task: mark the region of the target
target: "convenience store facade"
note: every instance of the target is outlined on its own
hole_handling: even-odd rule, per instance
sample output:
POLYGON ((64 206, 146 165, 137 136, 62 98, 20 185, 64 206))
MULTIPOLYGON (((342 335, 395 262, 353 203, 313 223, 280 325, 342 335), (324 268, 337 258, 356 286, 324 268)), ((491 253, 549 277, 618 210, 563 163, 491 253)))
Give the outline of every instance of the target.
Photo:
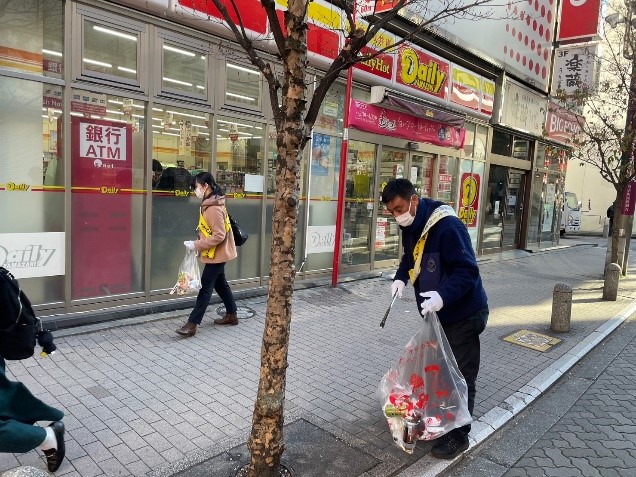
MULTIPOLYGON (((209 12, 193 11, 194 1, 104 2, 99 1, 11 0, 4 15, 8 28, 0 34, 0 206, 3 219, 0 229, 0 264, 13 271, 43 317, 179 298, 169 295, 184 253, 182 242, 193 237, 199 202, 189 190, 190 177, 200 171, 210 171, 227 192, 229 211, 251 236, 235 260, 227 264, 226 273, 236 289, 261 286, 268 280, 274 186, 275 137, 265 81, 218 23, 202 20, 209 12)), ((465 221, 478 254, 542 242, 530 234, 534 219, 523 201, 535 200, 533 174, 542 174, 537 216, 546 221, 545 203, 556 202, 564 171, 539 158, 547 143, 518 123, 491 125, 498 94, 497 75, 483 66, 473 69, 413 44, 356 68, 349 137, 340 274, 396 267, 401 252, 397 225, 379 201, 382 184, 395 176, 412 180, 420 194, 449 202, 465 221), (406 61, 428 65, 443 73, 444 81, 436 85, 406 74, 406 61), (503 145, 493 164, 490 159, 494 138, 510 142, 509 153, 503 145), (513 216, 518 238, 507 240, 505 219, 513 216), (526 186, 511 203, 515 183, 526 186), (519 157, 521 140, 527 141, 526 158, 519 157), (554 191, 543 182, 548 175, 554 176, 554 191), (505 190, 498 190, 500 174, 506 181, 505 190), (509 170, 528 171, 521 179, 509 170)), ((344 81, 337 81, 329 91, 315 126, 311 144, 303 152, 296 260, 299 280, 329 275, 332 268, 344 106, 344 81)), ((342 41, 325 20, 324 11, 337 15, 335 7, 317 1, 323 16, 309 19, 322 41, 310 41, 312 71, 307 83, 313 84, 342 41)), ((266 20, 254 14, 246 25, 257 34, 267 33, 266 20)), ((557 240, 553 226, 544 239, 557 240)))

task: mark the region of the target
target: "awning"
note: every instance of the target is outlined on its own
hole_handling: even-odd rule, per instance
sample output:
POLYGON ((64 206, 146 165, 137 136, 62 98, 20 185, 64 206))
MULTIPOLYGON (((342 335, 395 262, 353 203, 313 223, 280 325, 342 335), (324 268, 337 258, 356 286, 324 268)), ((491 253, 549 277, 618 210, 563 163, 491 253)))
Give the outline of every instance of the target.
POLYGON ((466 115, 459 113, 450 111, 423 101, 407 99, 385 89, 381 101, 371 103, 378 106, 411 114, 415 116, 420 117, 456 127, 463 127, 466 119, 466 115))

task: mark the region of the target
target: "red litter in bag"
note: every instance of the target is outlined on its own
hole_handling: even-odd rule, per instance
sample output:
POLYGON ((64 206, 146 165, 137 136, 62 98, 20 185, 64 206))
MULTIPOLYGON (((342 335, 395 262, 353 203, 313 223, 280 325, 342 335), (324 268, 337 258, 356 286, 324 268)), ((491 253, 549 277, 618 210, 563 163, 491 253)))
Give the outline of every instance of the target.
POLYGON ((396 367, 389 370, 382 379, 380 389, 383 399, 383 411, 388 423, 395 443, 407 453, 412 453, 418 440, 434 440, 456 428, 470 423, 472 419, 468 410, 467 397, 467 385, 457 366, 454 356, 436 314, 430 312, 422 323, 422 329, 412 337, 399 359, 396 367))

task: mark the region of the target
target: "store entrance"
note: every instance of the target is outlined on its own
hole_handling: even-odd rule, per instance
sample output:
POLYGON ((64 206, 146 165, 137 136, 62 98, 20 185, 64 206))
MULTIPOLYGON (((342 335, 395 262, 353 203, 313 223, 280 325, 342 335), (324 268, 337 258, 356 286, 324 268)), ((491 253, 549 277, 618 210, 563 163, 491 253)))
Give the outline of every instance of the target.
POLYGON ((483 231, 483 238, 482 243, 484 249, 513 249, 519 247, 521 236, 521 226, 523 214, 524 200, 525 171, 498 165, 491 165, 489 175, 487 194, 488 202, 486 206, 487 213, 483 231))

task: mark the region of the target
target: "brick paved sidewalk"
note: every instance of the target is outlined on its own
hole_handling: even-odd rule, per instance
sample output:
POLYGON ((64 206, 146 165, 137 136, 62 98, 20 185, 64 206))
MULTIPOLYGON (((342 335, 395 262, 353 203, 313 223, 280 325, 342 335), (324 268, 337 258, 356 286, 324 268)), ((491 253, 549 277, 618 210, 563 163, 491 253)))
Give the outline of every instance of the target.
MULTIPOLYGON (((184 322, 186 313, 145 317, 139 323, 95 331, 77 329, 56 333, 59 352, 47 359, 36 358, 8 364, 9 375, 27 385, 38 397, 66 411, 67 459, 56 475, 73 476, 166 476, 234 448, 247 440, 257 385, 265 302, 265 297, 238 302, 255 310, 255 316, 241 321, 238 327, 220 327, 211 325, 216 306, 211 306, 195 338, 181 339, 173 331, 184 322)), ((406 290, 404 299, 396 303, 384 329, 378 326, 390 299, 390 280, 379 278, 347 283, 333 289, 326 287, 296 291, 294 297, 286 401, 286 423, 304 421, 338 438, 369 459, 364 476, 389 476, 405 468, 401 475, 435 475, 445 464, 427 455, 431 445, 421 442, 411 457, 394 446, 381 411, 377 385, 420 324, 411 287, 406 290)), ((482 439, 520 408, 519 390, 530 400, 542 391, 541 387, 559 377, 552 364, 574 362, 592 346, 602 326, 622 312, 636 298, 636 279, 623 279, 617 302, 601 302, 604 247, 584 245, 535 254, 515 253, 515 259, 502 260, 495 256, 479 259, 491 309, 490 321, 482 340, 482 364, 477 393, 473 438, 482 439), (574 288, 571 332, 560 337, 563 342, 544 353, 502 341, 503 337, 523 328, 552 335, 549 329, 553 285, 564 281, 574 288)), ((18 455, 0 454, 0 471, 20 465, 43 466, 42 454, 34 452, 18 455)), ((601 240, 587 239, 582 242, 597 243, 601 240)))

